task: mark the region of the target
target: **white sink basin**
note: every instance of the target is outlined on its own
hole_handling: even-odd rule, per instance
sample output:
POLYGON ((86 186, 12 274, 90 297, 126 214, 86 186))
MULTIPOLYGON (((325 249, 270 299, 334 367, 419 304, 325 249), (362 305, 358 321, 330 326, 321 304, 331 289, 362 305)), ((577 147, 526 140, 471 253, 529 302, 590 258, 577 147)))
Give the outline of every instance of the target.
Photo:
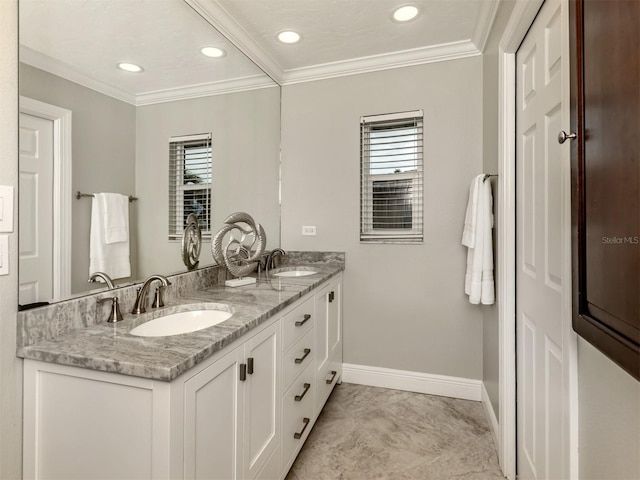
POLYGON ((269 272, 276 277, 300 277, 312 275, 319 273, 319 270, 311 267, 284 267, 269 272))
POLYGON ((135 336, 150 337, 155 337, 168 336, 188 333, 204 329, 218 324, 226 320, 232 316, 231 311, 215 310, 199 310, 182 312, 171 314, 148 321, 132 329, 129 333, 135 336))

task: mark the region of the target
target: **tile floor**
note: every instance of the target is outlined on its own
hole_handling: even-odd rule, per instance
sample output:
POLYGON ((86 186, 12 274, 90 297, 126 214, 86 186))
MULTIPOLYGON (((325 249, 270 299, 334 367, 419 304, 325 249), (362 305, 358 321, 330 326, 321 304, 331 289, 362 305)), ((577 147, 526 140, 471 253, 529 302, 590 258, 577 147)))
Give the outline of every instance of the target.
POLYGON ((336 387, 285 480, 366 480, 383 479, 432 480, 465 479, 484 480, 503 479, 489 426, 481 403, 435 396, 344 383, 336 387))

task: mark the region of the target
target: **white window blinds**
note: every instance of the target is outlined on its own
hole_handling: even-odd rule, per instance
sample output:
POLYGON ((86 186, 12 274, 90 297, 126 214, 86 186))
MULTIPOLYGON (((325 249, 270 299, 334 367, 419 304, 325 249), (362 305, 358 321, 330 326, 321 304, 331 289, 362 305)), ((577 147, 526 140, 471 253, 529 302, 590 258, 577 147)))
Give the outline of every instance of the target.
POLYGON ((361 242, 417 243, 423 243, 423 111, 418 111, 361 117, 361 155, 360 238, 361 242))
POLYGON ((169 138, 169 239, 181 239, 188 215, 192 212, 197 216, 204 239, 211 236, 211 215, 212 156, 212 147, 211 134, 196 134, 187 136, 173 137, 169 138))

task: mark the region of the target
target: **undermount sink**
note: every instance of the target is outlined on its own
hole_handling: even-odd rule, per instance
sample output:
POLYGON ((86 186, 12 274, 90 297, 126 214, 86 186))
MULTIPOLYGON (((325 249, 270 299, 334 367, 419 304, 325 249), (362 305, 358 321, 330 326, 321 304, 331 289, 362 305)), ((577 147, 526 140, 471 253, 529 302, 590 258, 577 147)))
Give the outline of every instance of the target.
POLYGON ((158 337, 175 335, 188 333, 204 329, 221 323, 231 317, 232 313, 228 311, 216 309, 210 309, 206 310, 199 310, 179 312, 163 316, 144 323, 132 329, 129 333, 135 336, 150 337, 158 337))
POLYGON ((275 276, 280 277, 300 277, 312 275, 319 273, 318 269, 311 267, 283 267, 271 271, 270 273, 275 276))

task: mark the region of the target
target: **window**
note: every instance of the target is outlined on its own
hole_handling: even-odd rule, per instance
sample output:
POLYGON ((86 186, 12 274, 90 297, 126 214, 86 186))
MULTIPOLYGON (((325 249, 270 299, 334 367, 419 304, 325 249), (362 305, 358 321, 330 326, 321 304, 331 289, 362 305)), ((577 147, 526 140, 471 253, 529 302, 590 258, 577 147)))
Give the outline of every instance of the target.
POLYGON ((193 212, 198 218, 203 238, 211 238, 211 217, 212 153, 211 134, 198 134, 178 137, 171 137, 169 143, 169 239, 181 239, 188 215, 193 212))
POLYGON ((423 243, 423 111, 361 117, 361 153, 360 238, 361 242, 417 243, 423 243))

